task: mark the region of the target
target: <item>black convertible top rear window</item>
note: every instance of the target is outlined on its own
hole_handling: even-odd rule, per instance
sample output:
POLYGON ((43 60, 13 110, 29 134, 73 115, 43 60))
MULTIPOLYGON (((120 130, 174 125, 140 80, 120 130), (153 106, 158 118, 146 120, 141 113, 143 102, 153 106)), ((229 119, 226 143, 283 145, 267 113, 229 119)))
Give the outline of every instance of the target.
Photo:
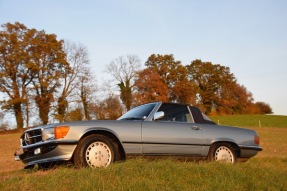
POLYGON ((217 124, 215 123, 205 116, 203 115, 199 108, 192 106, 190 106, 190 110, 193 116, 194 120, 195 123, 204 124, 217 124))

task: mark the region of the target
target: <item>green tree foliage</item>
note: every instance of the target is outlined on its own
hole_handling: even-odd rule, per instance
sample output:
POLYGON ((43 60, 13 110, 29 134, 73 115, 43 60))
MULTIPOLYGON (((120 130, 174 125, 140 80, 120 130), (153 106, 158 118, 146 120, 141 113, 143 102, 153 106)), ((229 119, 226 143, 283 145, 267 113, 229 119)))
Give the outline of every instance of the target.
POLYGON ((132 102, 132 88, 130 84, 132 82, 129 80, 124 81, 126 82, 122 81, 118 84, 117 84, 120 89, 120 97, 122 101, 128 110, 131 108, 132 102))

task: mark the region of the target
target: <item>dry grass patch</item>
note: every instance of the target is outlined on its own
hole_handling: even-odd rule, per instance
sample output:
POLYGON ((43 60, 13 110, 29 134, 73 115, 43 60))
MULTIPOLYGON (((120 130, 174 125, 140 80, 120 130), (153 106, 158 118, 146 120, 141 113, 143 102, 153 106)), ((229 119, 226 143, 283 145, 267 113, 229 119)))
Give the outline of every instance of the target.
POLYGON ((251 128, 255 130, 256 130, 260 137, 260 144, 263 148, 263 151, 259 152, 259 154, 255 157, 258 158, 263 158, 267 157, 274 158, 272 157, 286 158, 287 156, 287 128, 271 128, 266 127, 262 128, 251 128))
POLYGON ((20 147, 20 142, 19 138, 21 134, 19 133, 14 133, 12 134, 1 134, 0 137, 0 159, 1 163, 0 164, 0 172, 7 172, 15 170, 23 169, 24 165, 22 162, 16 161, 14 159, 14 150, 20 147))

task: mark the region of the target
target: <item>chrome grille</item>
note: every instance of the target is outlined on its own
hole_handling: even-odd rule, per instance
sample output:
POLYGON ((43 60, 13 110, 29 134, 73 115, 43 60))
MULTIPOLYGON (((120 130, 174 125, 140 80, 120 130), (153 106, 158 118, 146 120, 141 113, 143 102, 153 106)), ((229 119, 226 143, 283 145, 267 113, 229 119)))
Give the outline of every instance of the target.
POLYGON ((26 131, 21 137, 22 146, 25 146, 33 144, 40 142, 42 142, 42 133, 41 129, 38 129, 34 130, 26 131))

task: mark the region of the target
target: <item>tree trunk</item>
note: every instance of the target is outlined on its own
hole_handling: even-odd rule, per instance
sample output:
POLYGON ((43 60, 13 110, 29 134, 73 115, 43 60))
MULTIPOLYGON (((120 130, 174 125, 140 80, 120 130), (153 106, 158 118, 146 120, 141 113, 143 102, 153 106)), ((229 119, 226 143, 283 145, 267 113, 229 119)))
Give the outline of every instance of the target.
POLYGON ((117 85, 120 87, 120 97, 127 110, 130 110, 132 102, 132 91, 130 86, 130 82, 127 80, 125 85, 123 82, 122 82, 117 85))
POLYGON ((19 130, 23 128, 24 124, 23 115, 21 105, 21 103, 18 103, 13 106, 13 107, 16 120, 17 126, 17 130, 19 130))
POLYGON ((65 96, 62 96, 58 98, 58 114, 57 119, 58 117, 59 122, 63 122, 65 118, 66 113, 68 105, 68 103, 66 99, 65 100, 65 96))
POLYGON ((90 120, 91 119, 89 111, 87 98, 85 92, 83 92, 83 87, 81 91, 81 95, 80 98, 81 96, 81 101, 83 105, 84 115, 86 120, 90 120))
POLYGON ((35 100, 39 110, 39 116, 41 120, 44 125, 48 124, 49 115, 51 100, 49 97, 51 95, 48 95, 44 94, 46 95, 37 96, 35 100))
POLYGON ((29 127, 29 102, 28 102, 25 104, 26 108, 26 127, 29 127))

